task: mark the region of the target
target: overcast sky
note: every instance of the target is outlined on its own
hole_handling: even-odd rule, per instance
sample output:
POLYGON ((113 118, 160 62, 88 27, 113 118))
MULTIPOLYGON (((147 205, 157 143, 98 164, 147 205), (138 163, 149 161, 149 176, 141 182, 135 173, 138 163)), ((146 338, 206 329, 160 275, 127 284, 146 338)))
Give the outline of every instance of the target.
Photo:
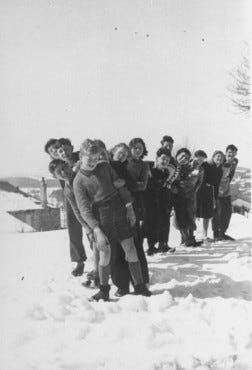
POLYGON ((153 158, 163 135, 172 135, 178 147, 187 143, 192 149, 205 149, 210 156, 215 149, 224 149, 227 144, 234 143, 239 147, 240 165, 249 166, 249 148, 252 144, 248 118, 236 113, 229 99, 227 87, 232 81, 228 73, 240 63, 245 41, 249 42, 249 1, 240 0, 64 0, 0 0, 0 121, 1 127, 0 150, 1 162, 0 175, 46 175, 49 158, 42 150, 49 137, 71 137, 76 150, 86 137, 101 138, 108 147, 122 141, 128 142, 132 137, 142 136, 149 150, 149 158, 153 158))

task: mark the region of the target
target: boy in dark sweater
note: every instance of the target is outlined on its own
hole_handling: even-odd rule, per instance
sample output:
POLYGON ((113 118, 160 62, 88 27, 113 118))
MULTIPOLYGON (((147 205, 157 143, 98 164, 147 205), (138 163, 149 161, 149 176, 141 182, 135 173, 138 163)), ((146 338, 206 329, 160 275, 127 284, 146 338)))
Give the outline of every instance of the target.
POLYGON ((107 248, 101 251, 97 251, 94 236, 92 230, 84 220, 81 215, 79 210, 77 206, 73 190, 73 181, 76 174, 68 163, 58 159, 50 162, 49 166, 49 170, 54 177, 65 182, 64 190, 64 194, 66 198, 71 206, 74 213, 77 219, 84 229, 90 242, 91 247, 98 255, 98 278, 97 283, 100 282, 104 284, 108 284, 108 274, 107 272, 109 267, 111 252, 109 244, 108 243, 107 248))
POLYGON ((169 149, 171 154, 170 164, 175 166, 176 165, 176 161, 172 155, 173 146, 174 144, 174 140, 171 136, 165 135, 162 139, 160 143, 161 143, 162 147, 169 149))
MULTIPOLYGON (((86 259, 86 255, 84 246, 82 240, 83 235, 81 225, 76 217, 70 204, 66 198, 65 203, 65 207, 67 222, 67 226, 69 237, 70 257, 72 262, 76 262, 76 267, 73 269, 72 274, 74 276, 79 276, 83 274, 84 268, 84 262, 86 259)), ((53 159, 60 159, 70 164, 71 167, 74 168, 78 162, 79 158, 78 152, 73 152, 73 147, 69 139, 62 138, 60 139, 49 139, 45 145, 45 152, 53 159)), ((65 185, 65 181, 59 180, 60 184, 63 190, 65 185)))
POLYGON ((152 255, 157 252, 174 252, 176 249, 168 247, 168 242, 170 226, 171 196, 170 188, 167 184, 167 180, 171 172, 171 165, 169 168, 169 163, 171 158, 171 154, 169 149, 165 147, 161 147, 157 152, 155 165, 151 169, 151 174, 146 191, 146 196, 145 200, 146 208, 146 221, 145 228, 149 247, 147 251, 147 255, 152 255), (157 241, 159 244, 158 249, 154 248, 157 241))
MULTIPOLYGON (((117 190, 113 184, 119 177, 108 163, 104 162, 99 163, 101 149, 94 140, 87 139, 82 143, 80 151, 80 170, 76 176, 73 184, 76 201, 82 217, 92 230, 95 238, 98 250, 106 250, 109 241, 111 249, 116 248, 118 241, 122 245, 132 278, 134 282, 135 294, 139 294, 147 296, 152 295, 143 282, 142 272, 134 244, 132 226, 135 222, 135 218, 130 195, 125 187, 117 190)), ((92 297, 95 301, 100 299, 109 300, 109 285, 101 282, 100 287, 100 291, 92 297)))

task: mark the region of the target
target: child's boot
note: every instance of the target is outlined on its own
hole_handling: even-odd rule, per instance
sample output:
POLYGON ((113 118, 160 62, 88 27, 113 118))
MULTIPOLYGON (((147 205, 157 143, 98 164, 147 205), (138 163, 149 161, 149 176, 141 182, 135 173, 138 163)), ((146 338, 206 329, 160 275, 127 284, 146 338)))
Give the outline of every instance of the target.
POLYGON ((84 269, 84 263, 82 262, 78 262, 76 266, 72 272, 72 275, 76 277, 76 276, 80 276, 83 275, 84 269))
POLYGON ((100 290, 96 294, 91 297, 90 297, 89 301, 97 301, 101 300, 105 301, 109 301, 109 295, 110 285, 100 285, 100 290))
POLYGON ((135 290, 134 294, 137 295, 142 295, 148 297, 150 297, 152 294, 150 290, 149 290, 145 284, 138 284, 137 286, 136 284, 134 288, 135 290))
POLYGON ((128 294, 129 294, 129 287, 127 288, 117 288, 119 289, 115 292, 115 296, 118 297, 122 297, 128 294))
POLYGON ((148 256, 152 256, 154 254, 158 252, 158 250, 159 249, 155 248, 154 243, 148 242, 148 245, 149 247, 146 252, 148 256))

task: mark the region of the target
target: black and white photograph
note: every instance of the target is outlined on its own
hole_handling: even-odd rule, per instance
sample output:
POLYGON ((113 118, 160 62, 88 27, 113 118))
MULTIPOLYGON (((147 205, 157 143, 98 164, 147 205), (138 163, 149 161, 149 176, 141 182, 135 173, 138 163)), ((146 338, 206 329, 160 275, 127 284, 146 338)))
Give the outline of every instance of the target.
POLYGON ((252 145, 250 71, 252 5, 249 0, 0 0, 0 340, 0 370, 252 370, 252 246, 251 183, 252 145))

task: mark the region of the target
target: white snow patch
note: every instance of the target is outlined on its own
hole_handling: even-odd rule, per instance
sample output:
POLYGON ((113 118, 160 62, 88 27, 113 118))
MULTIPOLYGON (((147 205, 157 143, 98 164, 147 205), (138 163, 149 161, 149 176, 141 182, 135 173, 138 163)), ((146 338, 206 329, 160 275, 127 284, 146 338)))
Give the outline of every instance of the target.
MULTIPOLYGON (((149 298, 140 296, 128 295, 118 300, 114 297, 115 287, 111 288, 111 302, 90 303, 87 298, 96 291, 84 287, 80 284, 86 277, 72 278, 69 259, 67 230, 51 232, 23 234, 0 234, 0 279, 1 299, 0 306, 1 328, 1 346, 0 361, 2 369, 35 370, 129 370, 191 370, 237 370, 252 369, 252 346, 251 255, 250 228, 248 219, 233 216, 230 232, 231 236, 238 235, 239 240, 210 245, 199 248, 177 248, 176 254, 148 257, 151 275, 151 288, 153 295, 149 298)), ((171 244, 176 245, 178 238, 176 231, 171 229, 171 244)), ((85 271, 92 269, 92 263, 90 258, 86 264, 85 271)), ((85 238, 86 250, 90 257, 90 251, 85 238)))

